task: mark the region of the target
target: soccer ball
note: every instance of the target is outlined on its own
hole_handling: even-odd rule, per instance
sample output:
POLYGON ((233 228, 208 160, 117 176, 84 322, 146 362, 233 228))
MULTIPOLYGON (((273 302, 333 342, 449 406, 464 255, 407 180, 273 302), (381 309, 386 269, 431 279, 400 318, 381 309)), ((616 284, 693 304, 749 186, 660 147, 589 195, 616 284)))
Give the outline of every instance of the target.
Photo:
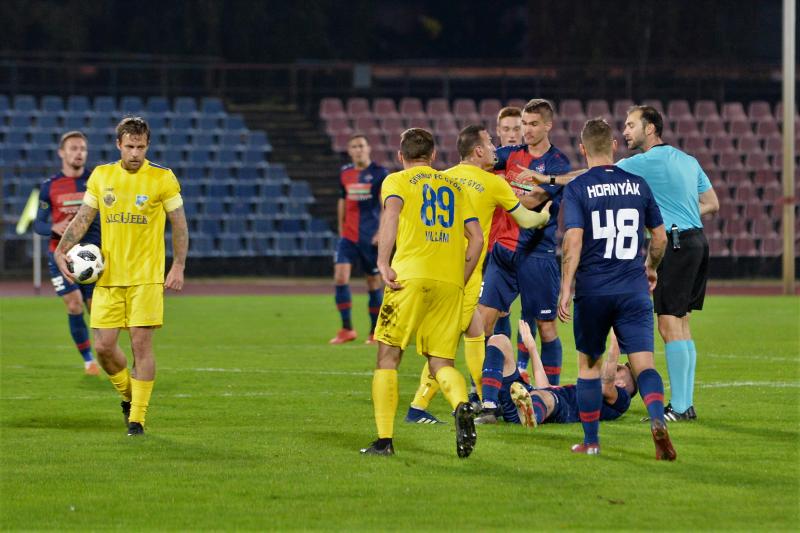
POLYGON ((104 260, 100 250, 95 244, 77 244, 67 253, 67 257, 72 262, 67 264, 70 273, 74 275, 76 282, 82 284, 90 284, 96 282, 104 270, 104 260))

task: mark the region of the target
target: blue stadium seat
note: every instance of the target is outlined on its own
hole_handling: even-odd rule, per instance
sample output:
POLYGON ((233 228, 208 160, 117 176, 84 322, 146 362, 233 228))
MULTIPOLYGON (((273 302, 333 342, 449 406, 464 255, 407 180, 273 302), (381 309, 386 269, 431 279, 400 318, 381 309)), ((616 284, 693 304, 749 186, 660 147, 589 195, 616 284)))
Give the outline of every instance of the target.
POLYGON ((240 179, 259 179, 263 177, 263 169, 247 166, 249 167, 242 167, 238 169, 237 176, 240 179))
POLYGON ((299 219, 284 219, 279 222, 278 227, 278 231, 286 233, 297 233, 305 231, 305 224, 303 220, 299 219))
POLYGON ((223 221, 223 233, 227 234, 236 235, 241 235, 246 233, 247 229, 246 220, 241 217, 232 217, 223 221))
POLYGON ((150 114, 144 117, 147 121, 151 131, 152 136, 152 132, 161 131, 167 130, 168 124, 168 116, 164 114, 150 114))
POLYGON ((279 234, 275 237, 274 244, 274 248, 277 255, 286 255, 290 256, 295 255, 300 251, 298 244, 298 240, 296 236, 291 234, 279 234))
POLYGON ((233 186, 233 196, 241 198, 254 198, 258 195, 258 191, 257 182, 253 180, 237 180, 233 186))
POLYGON ((90 152, 94 149, 99 149, 103 146, 108 143, 108 134, 103 130, 90 130, 86 132, 90 152))
POLYGON ((123 96, 119 103, 119 111, 122 116, 133 114, 139 115, 144 109, 144 105, 141 98, 137 96, 123 96))
POLYGON ((173 130, 193 130, 193 125, 192 118, 188 116, 178 115, 180 116, 173 116, 170 122, 170 128, 173 130))
POLYGON ((218 250, 222 256, 236 256, 245 255, 246 248, 243 245, 242 239, 240 237, 224 235, 218 239, 218 250))
POLYGON ((201 186, 199 181, 186 180, 181 182, 181 195, 184 199, 189 198, 195 199, 200 197, 202 194, 201 186))
POLYGON ((242 116, 237 114, 229 115, 223 118, 222 129, 231 132, 243 133, 248 131, 246 125, 242 116))
POLYGON ((167 98, 160 96, 153 96, 148 98, 146 103, 145 110, 148 114, 157 113, 162 114, 166 114, 170 112, 169 102, 168 102, 167 98))
POLYGON ((216 156, 215 161, 217 165, 227 167, 236 166, 240 164, 236 151, 228 148, 221 148, 216 152, 216 156))
POLYGON ((219 167, 212 167, 210 172, 210 176, 213 180, 218 181, 233 181, 233 177, 231 173, 227 168, 219 167))
POLYGON ((225 213, 225 209, 224 204, 221 200, 214 198, 207 198, 204 204, 204 214, 211 216, 223 216, 225 213))
POLYGON ((110 115, 116 113, 116 99, 111 96, 98 96, 94 98, 93 109, 94 113, 99 114, 105 114, 110 115))
POLYGON ((33 121, 34 117, 30 115, 26 114, 16 114, 10 116, 9 125, 12 128, 24 129, 28 129, 33 127, 33 121))
POLYGON ((328 232, 330 228, 328 222, 324 220, 315 218, 310 220, 308 228, 310 232, 315 233, 321 233, 328 232))
POLYGON ((230 196, 230 185, 226 182, 210 181, 206 183, 205 190, 205 196, 216 199, 221 199, 230 196))
POLYGON ((191 164, 196 165, 206 165, 212 161, 212 155, 210 151, 205 147, 201 148, 194 147, 193 149, 188 150, 188 160, 191 164))
POLYGON ((183 151, 179 149, 171 147, 163 150, 163 155, 159 158, 162 165, 170 167, 174 165, 183 161, 183 151))
POLYGON ((213 116, 209 116, 201 115, 197 120, 197 129, 207 133, 211 133, 215 132, 220 129, 220 125, 218 117, 213 116))
POLYGON ((252 244, 252 248, 255 254, 262 255, 268 255, 272 251, 273 245, 272 247, 271 237, 264 235, 259 235, 251 238, 252 244))
POLYGON ((213 255, 213 239, 209 237, 200 235, 192 235, 190 241, 190 247, 189 252, 190 256, 199 257, 207 257, 213 255))
POLYGON ((64 106, 63 99, 59 96, 52 95, 42 96, 41 105, 41 110, 45 113, 54 113, 56 114, 61 112, 64 110, 64 106))
POLYGON ((305 236, 302 240, 302 248, 306 255, 323 255, 327 253, 325 244, 325 240, 321 237, 313 235, 305 236))
POLYGON ((307 215, 307 209, 305 203, 302 203, 294 201, 289 201, 284 204, 283 214, 289 217, 302 217, 307 215))
MULTIPOLYGON (((43 146, 41 147, 55 145, 58 141, 57 136, 53 134, 50 130, 33 130, 31 134, 31 144, 36 145, 43 146)), ((7 136, 6 142, 11 142, 7 136)), ((11 133, 14 131, 20 131, 18 130, 13 130, 11 133)))
POLYGON ((203 217, 199 219, 199 229, 200 233, 211 236, 215 236, 221 232, 221 223, 220 219, 214 218, 209 218, 203 217))
POLYGON ((13 102, 12 111, 19 113, 25 113, 31 115, 37 114, 38 112, 35 98, 31 95, 15 95, 13 98, 13 102))
POLYGON ((255 207, 256 201, 249 198, 231 198, 229 202, 228 211, 232 217, 247 218, 255 212, 255 207))
POLYGON ((4 94, 0 94, 0 113, 4 113, 10 109, 9 101, 7 96, 4 94))
POLYGON ((270 165, 267 171, 269 179, 278 182, 289 182, 289 177, 284 165, 280 164, 270 165))
POLYGON ((280 215, 280 203, 272 201, 268 198, 258 204, 258 212, 263 215, 269 217, 275 218, 280 215))
POLYGON ((206 172, 204 167, 194 166, 189 165, 185 169, 184 174, 187 179, 196 180, 203 180, 206 176, 206 172))
POLYGON ((247 146, 254 148, 261 149, 268 152, 272 151, 272 147, 265 132, 259 130, 257 131, 252 131, 249 135, 247 139, 247 146))
POLYGON ((172 130, 174 131, 169 131, 166 135, 166 144, 171 148, 178 148, 182 149, 189 144, 189 134, 185 131, 176 131, 172 130))
POLYGON ((84 115, 88 114, 91 110, 89 99, 88 97, 81 95, 72 95, 68 97, 67 102, 66 111, 71 113, 84 115))
POLYGON ((112 129, 116 126, 116 122, 112 116, 107 114, 99 113, 101 114, 92 114, 89 118, 88 127, 93 129, 104 130, 108 130, 112 129))
POLYGON ((27 143, 27 136, 25 130, 19 129, 12 129, 6 134, 4 142, 6 145, 13 146, 21 147, 27 143))
POLYGON ((78 114, 66 114, 63 119, 63 128, 66 130, 83 130, 86 126, 86 115, 78 114))
POLYGON ((242 141, 242 137, 241 133, 235 132, 225 131, 223 130, 219 135, 219 145, 227 147, 234 147, 243 145, 242 141))
POLYGON ((283 197, 282 188, 280 185, 276 184, 267 183, 261 185, 261 196, 266 198, 270 198, 276 200, 283 197))
POLYGON ((256 233, 263 234, 270 233, 275 231, 275 226, 273 220, 268 218, 257 218, 253 220, 253 231, 256 233))
POLYGON ((59 116, 52 114, 44 114, 37 117, 36 124, 36 128, 44 130, 52 130, 56 131, 60 134, 64 131, 59 124, 59 116))
POLYGON ((292 181, 289 185, 289 192, 288 196, 292 199, 300 201, 313 201, 313 194, 307 181, 292 181))
POLYGON ((214 115, 221 116, 226 114, 223 103, 220 98, 214 97, 203 97, 201 101, 201 110, 203 114, 210 115, 214 115))
POLYGON ((250 165, 261 166, 265 167, 269 165, 266 160, 264 151, 259 149, 246 149, 242 154, 242 161, 243 165, 250 165))
POLYGON ((216 145, 213 134, 206 131, 200 126, 191 136, 190 144, 199 147, 203 147, 207 148, 216 145))
POLYGON ((190 197, 188 198, 184 197, 184 209, 186 216, 192 219, 198 215, 200 211, 199 207, 200 203, 196 200, 190 197))
POLYGON ((174 106, 174 111, 176 114, 187 115, 194 115, 197 110, 196 102, 194 98, 190 97, 179 97, 175 99, 174 106))

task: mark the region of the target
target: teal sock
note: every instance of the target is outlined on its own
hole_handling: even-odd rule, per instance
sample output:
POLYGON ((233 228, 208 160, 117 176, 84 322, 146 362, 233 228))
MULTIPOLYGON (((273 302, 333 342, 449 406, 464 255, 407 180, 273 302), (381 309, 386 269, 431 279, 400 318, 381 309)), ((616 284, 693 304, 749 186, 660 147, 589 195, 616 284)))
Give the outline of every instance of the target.
POLYGON ((670 402, 674 410, 679 413, 683 413, 689 408, 687 391, 690 359, 687 341, 682 340, 669 342, 665 344, 666 360, 670 384, 670 402))
POLYGON ((697 355, 696 348, 694 341, 690 339, 687 343, 689 354, 689 363, 687 387, 688 399, 687 401, 689 406, 694 406, 694 395, 693 397, 695 382, 695 375, 697 355))

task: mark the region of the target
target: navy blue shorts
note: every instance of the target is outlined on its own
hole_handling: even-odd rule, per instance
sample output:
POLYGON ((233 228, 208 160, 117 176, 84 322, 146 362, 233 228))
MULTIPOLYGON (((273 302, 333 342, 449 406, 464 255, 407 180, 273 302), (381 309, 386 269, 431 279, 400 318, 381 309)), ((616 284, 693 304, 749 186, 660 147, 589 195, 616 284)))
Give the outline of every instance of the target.
POLYGON ((377 246, 367 243, 357 243, 345 238, 341 238, 337 246, 334 260, 335 264, 352 264, 359 260, 364 272, 368 275, 375 275, 379 273, 377 266, 377 246))
POLYGON ((49 251, 48 256, 48 268, 53 286, 58 296, 62 296, 76 290, 80 290, 84 301, 92 299, 95 284, 84 285, 72 283, 63 276, 55 263, 53 253, 49 251))
POLYGON ((495 245, 488 260, 479 303, 487 307, 507 312, 517 295, 521 295, 522 313, 523 319, 532 324, 534 320, 550 321, 556 319, 560 276, 558 264, 555 256, 544 256, 524 255, 509 250, 501 245, 495 245))
POLYGON ((574 332, 576 347, 579 351, 593 358, 598 358, 605 352, 608 333, 613 328, 618 340, 621 352, 627 354, 638 352, 652 352, 654 348, 654 333, 653 304, 648 294, 638 292, 625 294, 578 296, 574 299, 574 332))

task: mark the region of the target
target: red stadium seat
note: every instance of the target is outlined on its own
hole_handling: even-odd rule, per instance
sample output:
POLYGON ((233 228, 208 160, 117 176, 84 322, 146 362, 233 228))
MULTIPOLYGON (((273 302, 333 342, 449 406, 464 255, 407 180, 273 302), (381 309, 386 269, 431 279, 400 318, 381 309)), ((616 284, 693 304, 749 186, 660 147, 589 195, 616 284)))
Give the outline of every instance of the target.
POLYGON ((780 176, 776 172, 769 170, 762 170, 755 173, 754 180, 755 185, 760 186, 768 186, 772 184, 780 184, 780 176))
POLYGON ((711 137, 710 150, 713 154, 718 155, 724 153, 731 152, 735 152, 735 149, 733 145, 732 139, 725 134, 722 135, 711 137))
POLYGON ((682 149, 691 155, 696 157, 698 153, 708 152, 708 148, 705 143, 705 139, 698 133, 684 138, 683 141, 682 149))
POLYGON ((778 124, 774 119, 768 118, 759 120, 756 124, 756 134, 758 137, 765 138, 773 136, 780 136, 781 134, 778 124))
POLYGON ((468 115, 477 115, 479 114, 475 104, 475 100, 462 98, 454 100, 453 109, 453 114, 457 116, 468 115))
POLYGON ((454 130, 458 131, 457 123, 453 115, 449 113, 438 116, 433 119, 432 123, 434 132, 438 134, 441 134, 443 130, 454 130))
POLYGON ((515 99, 511 99, 506 102, 506 106, 511 107, 516 107, 520 109, 524 108, 528 101, 529 100, 525 100, 516 98, 515 99))
POLYGON ((356 97, 354 98, 349 98, 347 102, 347 115, 352 119, 363 116, 371 116, 372 114, 370 109, 368 100, 366 98, 356 97))
POLYGON ((745 154, 754 153, 761 153, 762 151, 761 145, 758 139, 754 137, 743 137, 738 140, 737 147, 738 151, 745 154))
POLYGON ((753 122, 756 122, 763 119, 774 119, 769 103, 765 101, 753 101, 748 106, 747 114, 749 119, 753 122))
POLYGON ((378 98, 373 101, 373 113, 376 118, 400 117, 399 116, 394 100, 389 98, 378 98))
POLYGON ((712 170, 716 170, 718 168, 716 162, 715 164, 714 158, 710 152, 701 152, 693 156, 696 158, 702 169, 706 171, 712 170))
POLYGON ((679 137, 684 137, 695 134, 700 134, 696 119, 690 118, 681 118, 676 121, 675 134, 679 137))
POLYGON ((773 213, 777 209, 783 195, 781 183, 774 181, 763 185, 762 190, 762 203, 773 206, 773 213))
POLYGON ((733 200, 737 203, 746 203, 758 201, 758 198, 750 181, 743 181, 735 184, 729 184, 736 189, 733 194, 733 200))
POLYGON ((783 143, 782 137, 778 136, 771 136, 766 138, 765 143, 765 152, 769 155, 776 156, 780 157, 782 153, 783 143))
POLYGON ((703 121, 712 118, 718 118, 719 114, 717 108, 716 102, 709 100, 700 100, 695 103, 694 110, 694 115, 696 119, 703 121))
POLYGON ((719 219, 724 223, 729 220, 736 219, 739 217, 739 210, 736 204, 728 201, 724 201, 720 198, 720 209, 718 213, 719 219))
POLYGON ((347 149, 347 144, 351 135, 349 132, 341 132, 336 134, 333 138, 332 147, 333 151, 338 152, 345 152, 347 149))
POLYGON ((777 236, 778 237, 767 237, 761 240, 761 255, 765 257, 778 257, 783 255, 783 241, 781 237, 777 236))
POLYGON ((431 118, 435 118, 446 114, 450 114, 450 110, 449 101, 443 98, 434 98, 427 101, 427 115, 431 118))
POLYGON ((735 257, 754 257, 758 255, 758 251, 755 244, 755 240, 750 237, 740 237, 733 239, 732 254, 735 257))
POLYGON ((611 123, 613 122, 613 117, 607 101, 600 99, 592 99, 587 102, 586 113, 587 118, 593 118, 600 117, 604 118, 611 123))
POLYGON ((663 116, 665 114, 663 105, 661 101, 656 99, 647 99, 642 102, 642 105, 644 105, 652 107, 658 111, 663 116))
POLYGON ((724 123, 721 118, 715 117, 717 118, 709 118, 704 121, 702 126, 701 131, 706 137, 711 137, 723 134, 727 135, 727 131, 725 127, 724 123))
POLYGON ((417 98, 407 98, 409 97, 401 99, 400 103, 399 112, 402 117, 407 120, 414 118, 425 118, 426 116, 421 101, 417 98))
POLYGON ((751 225, 750 234, 755 237, 760 238, 778 237, 773 221, 768 217, 762 216, 751 220, 751 225))
POLYGON ((342 132, 351 133, 352 131, 350 127, 349 121, 343 116, 339 117, 327 119, 326 126, 326 131, 329 135, 334 136, 338 133, 342 132))
POLYGON ((734 137, 740 138, 746 136, 752 136, 753 134, 749 121, 745 118, 741 118, 733 120, 729 123, 729 133, 734 137))
POLYGON ((751 152, 746 154, 745 159, 745 168, 749 171, 769 170, 771 166, 765 153, 758 151, 760 152, 751 152))
POLYGON ((727 238, 720 236, 718 237, 712 237, 708 239, 709 245, 709 252, 711 256, 716 257, 730 257, 730 250, 727 243, 727 238))
POLYGON ((378 123, 371 115, 367 116, 361 116, 356 117, 354 124, 354 131, 365 134, 381 132, 378 123))
MULTIPOLYGON (((427 130, 431 130, 430 122, 427 117, 428 116, 422 115, 421 116, 412 116, 411 118, 407 118, 406 123, 406 128, 422 128, 427 130)), ((401 114, 405 116, 402 112, 401 114)))
POLYGON ((760 201, 755 194, 753 200, 745 205, 743 216, 744 216, 745 220, 754 220, 763 216, 769 216, 771 210, 771 206, 760 203, 760 201))
POLYGON ((746 222, 743 218, 737 217, 723 220, 721 233, 728 238, 734 237, 747 236, 748 234, 746 222))
POLYGON ((725 152, 720 154, 717 165, 719 168, 725 171, 740 170, 744 168, 740 157, 738 153, 734 152, 725 152))
POLYGON ((728 121, 747 120, 747 116, 745 113, 743 105, 739 102, 727 102, 723 104, 722 109, 721 115, 724 120, 728 121))
POLYGON ((613 104, 613 116, 616 121, 624 121, 627 116, 628 111, 634 104, 633 100, 627 99, 621 99, 619 100, 615 100, 613 104))
POLYGON ((567 121, 566 128, 567 132, 570 136, 575 138, 579 138, 580 134, 585 123, 585 119, 581 118, 574 118, 567 121))
POLYGON ((737 185, 744 182, 749 182, 747 174, 744 170, 741 169, 725 171, 724 175, 726 183, 733 185, 737 185))
POLYGON ((479 108, 479 114, 484 120, 489 119, 496 121, 497 116, 499 112, 502 107, 500 100, 496 99, 485 99, 480 101, 479 108))
POLYGON ((570 120, 579 120, 584 121, 586 120, 586 116, 583 111, 583 107, 581 101, 576 99, 567 99, 561 101, 559 105, 559 114, 561 119, 565 121, 570 120))
POLYGON ((320 103, 320 111, 319 116, 324 119, 341 118, 346 116, 342 102, 339 98, 323 98, 320 103))
POLYGON ((481 124, 483 123, 480 116, 476 113, 466 113, 468 114, 455 115, 455 117, 459 130, 469 125, 481 124))
POLYGON ((384 135, 378 131, 366 134, 367 141, 372 149, 383 150, 387 147, 384 139, 384 135))
POLYGON ((669 120, 675 122, 682 120, 690 120, 694 119, 688 101, 684 100, 670 100, 667 107, 666 114, 669 120))

